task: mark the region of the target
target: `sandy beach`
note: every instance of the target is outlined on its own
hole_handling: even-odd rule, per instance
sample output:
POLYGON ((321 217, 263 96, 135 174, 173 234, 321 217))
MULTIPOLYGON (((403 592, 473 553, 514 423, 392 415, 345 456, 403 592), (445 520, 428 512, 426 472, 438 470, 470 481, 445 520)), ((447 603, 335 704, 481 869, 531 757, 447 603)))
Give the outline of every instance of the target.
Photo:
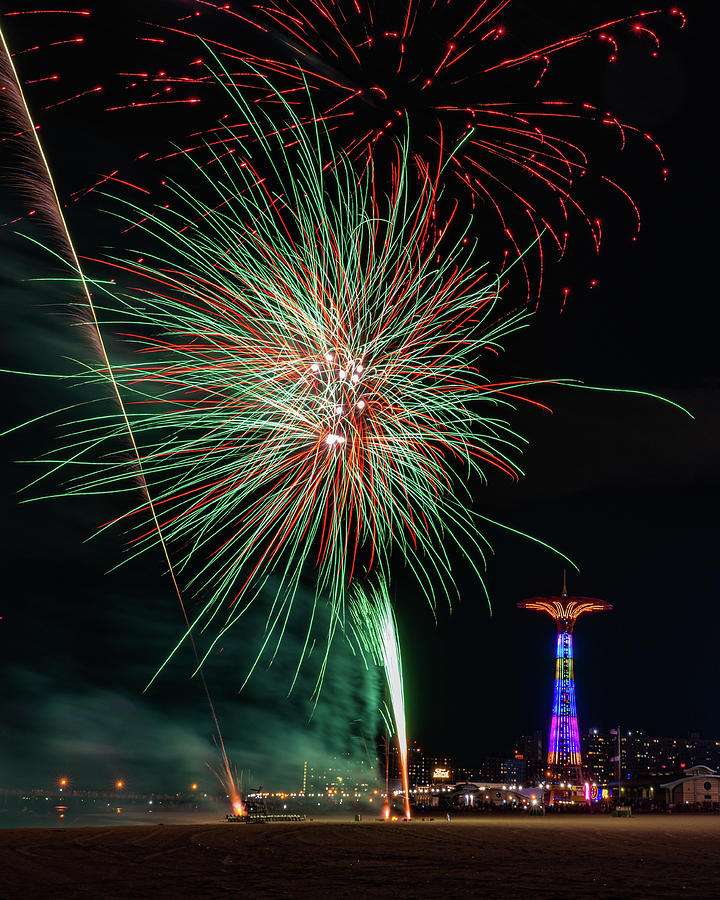
POLYGON ((470 821, 416 821, 410 824, 305 822, 268 825, 166 825, 57 829, 16 829, 0 832, 0 896, 3 900, 119 898, 317 897, 446 897, 520 898, 606 897, 639 898, 672 897, 720 897, 720 816, 649 816, 630 819, 575 815, 540 818, 481 818, 470 821))

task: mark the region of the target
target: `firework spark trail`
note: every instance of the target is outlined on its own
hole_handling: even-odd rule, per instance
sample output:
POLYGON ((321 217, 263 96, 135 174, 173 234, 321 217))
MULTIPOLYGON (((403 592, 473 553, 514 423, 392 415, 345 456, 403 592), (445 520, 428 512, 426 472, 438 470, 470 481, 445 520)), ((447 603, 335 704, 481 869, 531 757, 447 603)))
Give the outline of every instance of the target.
MULTIPOLYGON (((303 124, 288 105, 283 109, 296 144, 288 149, 280 127, 231 89, 233 101, 254 135, 251 151, 237 136, 233 155, 216 153, 214 171, 190 164, 206 195, 181 183, 168 184, 173 203, 149 208, 126 203, 125 221, 145 220, 137 229, 154 249, 105 261, 134 286, 121 292, 107 282, 94 285, 106 294, 103 313, 138 353, 113 368, 154 501, 159 529, 143 527, 148 503, 133 507, 120 521, 131 531, 130 555, 144 553, 162 534, 173 549, 176 566, 200 600, 189 627, 160 670, 195 626, 213 630, 202 663, 223 635, 261 595, 269 575, 280 572, 280 588, 268 603, 266 632, 253 666, 281 640, 304 569, 314 566, 315 602, 328 599, 332 609, 327 644, 342 617, 346 589, 357 571, 387 573, 393 552, 401 553, 432 606, 437 592, 452 602, 449 546, 456 545, 481 579, 486 541, 479 532, 484 518, 473 511, 467 476, 484 480, 490 467, 517 479, 521 472, 512 458, 524 443, 504 418, 533 380, 488 381, 477 370, 478 362, 499 352, 501 339, 527 324, 528 313, 501 311, 498 282, 468 262, 475 246, 466 237, 471 224, 436 220, 437 179, 421 166, 416 185, 405 144, 398 148, 390 196, 379 196, 371 166, 359 178, 346 156, 336 155, 321 123, 303 124)), ((101 418, 82 421, 50 466, 76 466, 82 474, 70 479, 68 493, 128 491, 123 462, 101 452, 123 429, 101 418)))
MULTIPOLYGON (((339 144, 362 165, 372 156, 379 166, 398 135, 411 134, 413 151, 430 167, 438 155, 453 154, 447 175, 456 195, 468 201, 495 228, 498 241, 514 255, 534 241, 537 264, 522 258, 528 300, 541 297, 548 250, 560 261, 565 257, 572 222, 580 224, 598 252, 603 238, 599 216, 589 208, 608 184, 617 189, 617 198, 634 221, 635 241, 641 225, 640 212, 628 190, 595 169, 588 127, 618 129, 621 149, 631 135, 648 144, 657 154, 664 179, 668 174, 661 148, 650 134, 625 124, 596 104, 561 100, 542 83, 553 59, 574 49, 590 53, 593 44, 602 48, 609 64, 614 64, 628 38, 645 43, 650 57, 659 55, 659 39, 654 30, 664 14, 683 28, 686 19, 678 8, 645 10, 582 27, 569 20, 562 35, 525 33, 526 19, 508 2, 459 5, 439 0, 412 0, 400 5, 363 0, 263 0, 241 14, 229 4, 190 0, 190 8, 171 4, 155 22, 144 21, 136 41, 152 41, 153 55, 120 68, 118 94, 106 70, 96 75, 107 89, 106 110, 121 111, 206 105, 212 112, 210 120, 199 110, 193 113, 195 140, 180 139, 184 149, 199 149, 198 134, 226 142, 231 153, 234 136, 217 128, 217 81, 205 71, 196 40, 201 36, 227 66, 226 82, 250 92, 255 102, 276 104, 276 87, 287 102, 307 111, 305 85, 312 91, 318 116, 327 122, 339 144), (157 47, 165 51, 160 64, 157 47), (259 74, 269 77, 273 90, 259 74)), ((51 107, 99 89, 87 85, 87 90, 57 100, 51 107)), ((573 83, 566 91, 572 98, 578 90, 573 83)), ((70 199, 75 201, 92 190, 92 186, 70 199)), ((212 165, 214 156, 197 162, 212 165)), ((597 64, 585 59, 586 70, 597 64)))
MULTIPOLYGON (((32 190, 39 199, 38 207, 53 227, 68 258, 67 262, 76 276, 74 280, 80 286, 84 301, 84 311, 89 313, 95 339, 95 346, 104 364, 98 373, 105 384, 109 382, 122 418, 124 437, 130 441, 137 468, 137 477, 147 501, 145 507, 152 520, 180 606, 186 626, 190 632, 190 625, 182 595, 156 513, 149 487, 144 475, 142 460, 120 391, 111 366, 92 295, 62 208, 52 172, 24 93, 0 22, 0 39, 4 53, 0 63, 0 75, 7 112, 25 125, 24 135, 32 134, 33 141, 26 140, 31 160, 35 157, 40 179, 25 178, 32 184, 32 190)), ((215 727, 223 767, 229 783, 233 784, 232 773, 217 715, 204 674, 200 671, 201 681, 215 727)), ((199 658, 193 637, 188 634, 198 663, 199 658)))
MULTIPOLYGON (((376 585, 356 586, 354 594, 349 603, 349 614, 350 630, 367 664, 370 661, 383 668, 394 729, 397 740, 406 819, 411 819, 408 767, 407 739, 401 654, 396 621, 386 582, 381 579, 376 585)), ((391 801, 388 794, 388 806, 391 801)))
POLYGON ((225 765, 225 760, 223 759, 221 768, 219 769, 209 763, 205 764, 217 779, 227 794, 229 800, 233 815, 237 816, 241 816, 245 815, 245 806, 242 801, 243 782, 242 771, 238 777, 237 770, 231 769, 230 765, 225 765))
MULTIPOLYGON (((661 150, 650 134, 620 123, 616 117, 590 103, 570 102, 537 92, 553 57, 593 42, 610 49, 608 61, 614 63, 624 36, 653 42, 649 54, 657 56, 658 37, 649 26, 664 12, 655 8, 614 18, 556 39, 546 39, 530 50, 520 37, 521 50, 503 49, 512 38, 505 18, 513 25, 511 2, 476 3, 461 7, 432 0, 410 0, 405 4, 379 4, 372 0, 270 0, 255 4, 248 16, 241 16, 228 4, 194 0, 195 14, 144 25, 156 28, 164 43, 188 37, 191 56, 183 69, 174 57, 171 70, 134 72, 117 109, 138 109, 147 104, 209 101, 217 83, 199 68, 195 39, 200 36, 227 65, 226 82, 252 92, 256 102, 277 103, 276 89, 298 110, 306 108, 305 84, 311 88, 318 116, 326 121, 348 153, 363 164, 402 134, 412 134, 412 150, 431 168, 435 157, 452 152, 451 172, 482 214, 493 215, 514 252, 540 234, 538 272, 527 269, 528 297, 534 281, 536 296, 541 294, 544 244, 553 244, 559 260, 565 255, 570 219, 584 223, 598 251, 601 235, 598 217, 585 208, 582 185, 595 170, 581 139, 573 136, 582 122, 619 129, 624 147, 626 132, 645 140, 658 153, 664 178, 667 172, 661 150), (518 74, 527 72, 530 91, 526 101, 518 101, 518 74), (184 87, 193 94, 181 100, 174 94, 184 87), (277 36, 266 46, 268 32, 277 36), (247 62, 257 71, 248 75, 247 62), (260 72, 273 82, 270 89, 260 72)), ((624 188, 619 190, 640 229, 638 208, 624 188)), ((668 13, 682 27, 685 19, 675 7, 668 13)))

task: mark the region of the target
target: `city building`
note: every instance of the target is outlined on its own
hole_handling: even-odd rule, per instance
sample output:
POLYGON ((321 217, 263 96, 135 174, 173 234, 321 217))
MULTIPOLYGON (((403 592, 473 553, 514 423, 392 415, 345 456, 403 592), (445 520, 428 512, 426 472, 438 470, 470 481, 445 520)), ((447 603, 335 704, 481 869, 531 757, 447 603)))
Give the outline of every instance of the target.
POLYGON ((500 783, 520 783, 525 780, 526 772, 526 765, 525 760, 521 760, 514 758, 502 758, 488 757, 481 761, 480 773, 483 780, 500 783))
POLYGON ((618 785, 613 785, 611 789, 613 798, 619 803, 648 811, 667 809, 681 811, 711 811, 716 812, 720 810, 720 773, 705 765, 697 765, 681 770, 677 777, 668 780, 667 776, 649 776, 624 780, 618 785))
POLYGON ((653 736, 640 729, 624 729, 616 728, 609 731, 591 727, 583 737, 583 756, 586 775, 599 783, 607 784, 611 782, 666 777, 672 774, 679 774, 691 767, 705 766, 713 770, 720 769, 720 740, 702 739, 696 732, 686 738, 653 736))
POLYGON ((456 766, 454 770, 455 779, 458 783, 484 781, 502 783, 522 783, 526 781, 526 764, 525 760, 509 757, 485 757, 477 760, 474 765, 456 766))
POLYGON ((521 735, 517 740, 515 744, 515 754, 516 758, 528 760, 541 760, 543 757, 543 739, 541 730, 537 730, 528 735, 521 735))
MULTIPOLYGON (((424 786, 432 784, 440 784, 452 782, 455 776, 453 761, 449 756, 434 755, 423 751, 416 741, 408 743, 408 775, 410 787, 424 786)), ((399 756, 396 744, 390 747, 390 762, 389 771, 390 779, 394 782, 400 778, 399 756)))
POLYGON ((330 758, 321 765, 317 765, 312 761, 304 761, 303 768, 301 792, 305 794, 326 793, 330 791, 366 791, 375 786, 378 781, 379 760, 374 765, 367 759, 354 760, 349 753, 330 758))
POLYGON ((516 604, 520 608, 545 612, 553 618, 557 625, 556 664, 554 691, 547 761, 546 777, 551 781, 580 785, 583 781, 581 748, 579 735, 574 678, 573 645, 573 627, 581 614, 612 609, 609 603, 597 599, 568 595, 565 581, 561 596, 535 597, 516 604))
POLYGON ((707 766, 699 765, 689 768, 683 777, 674 780, 660 785, 661 789, 665 792, 665 805, 719 808, 720 802, 720 775, 707 766))
POLYGON ((616 739, 607 732, 600 731, 596 728, 592 728, 584 735, 582 743, 582 752, 584 764, 584 771, 586 778, 600 784, 608 784, 615 779, 615 751, 616 739))
POLYGON ((546 779, 543 749, 543 736, 539 729, 529 735, 523 735, 516 741, 514 756, 516 760, 523 760, 525 764, 523 779, 532 784, 538 784, 546 779))
POLYGON ((410 786, 444 783, 451 782, 453 778, 453 764, 451 758, 443 756, 419 755, 412 758, 408 765, 410 786))

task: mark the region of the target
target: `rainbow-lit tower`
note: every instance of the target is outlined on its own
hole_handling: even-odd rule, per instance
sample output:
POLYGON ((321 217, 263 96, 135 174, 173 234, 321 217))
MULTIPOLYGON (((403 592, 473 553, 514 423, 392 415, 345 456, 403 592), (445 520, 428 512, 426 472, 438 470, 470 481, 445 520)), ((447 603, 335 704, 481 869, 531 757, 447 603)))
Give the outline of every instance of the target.
POLYGON ((579 785, 582 781, 582 764, 575 693, 573 662, 573 627, 578 617, 584 613, 613 609, 611 605, 605 601, 584 597, 568 596, 564 578, 562 596, 531 598, 517 604, 520 608, 543 611, 553 617, 557 623, 556 669, 547 768, 548 779, 558 782, 565 781, 579 785))

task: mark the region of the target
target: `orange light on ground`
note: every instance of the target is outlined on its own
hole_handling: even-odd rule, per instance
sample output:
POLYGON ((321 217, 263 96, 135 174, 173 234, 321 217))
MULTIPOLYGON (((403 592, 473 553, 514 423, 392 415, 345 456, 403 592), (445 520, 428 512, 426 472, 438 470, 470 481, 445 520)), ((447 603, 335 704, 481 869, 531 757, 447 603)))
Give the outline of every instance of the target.
POLYGON ((198 789, 198 785, 197 783, 193 783, 192 785, 191 783, 191 790, 195 791, 198 789))

